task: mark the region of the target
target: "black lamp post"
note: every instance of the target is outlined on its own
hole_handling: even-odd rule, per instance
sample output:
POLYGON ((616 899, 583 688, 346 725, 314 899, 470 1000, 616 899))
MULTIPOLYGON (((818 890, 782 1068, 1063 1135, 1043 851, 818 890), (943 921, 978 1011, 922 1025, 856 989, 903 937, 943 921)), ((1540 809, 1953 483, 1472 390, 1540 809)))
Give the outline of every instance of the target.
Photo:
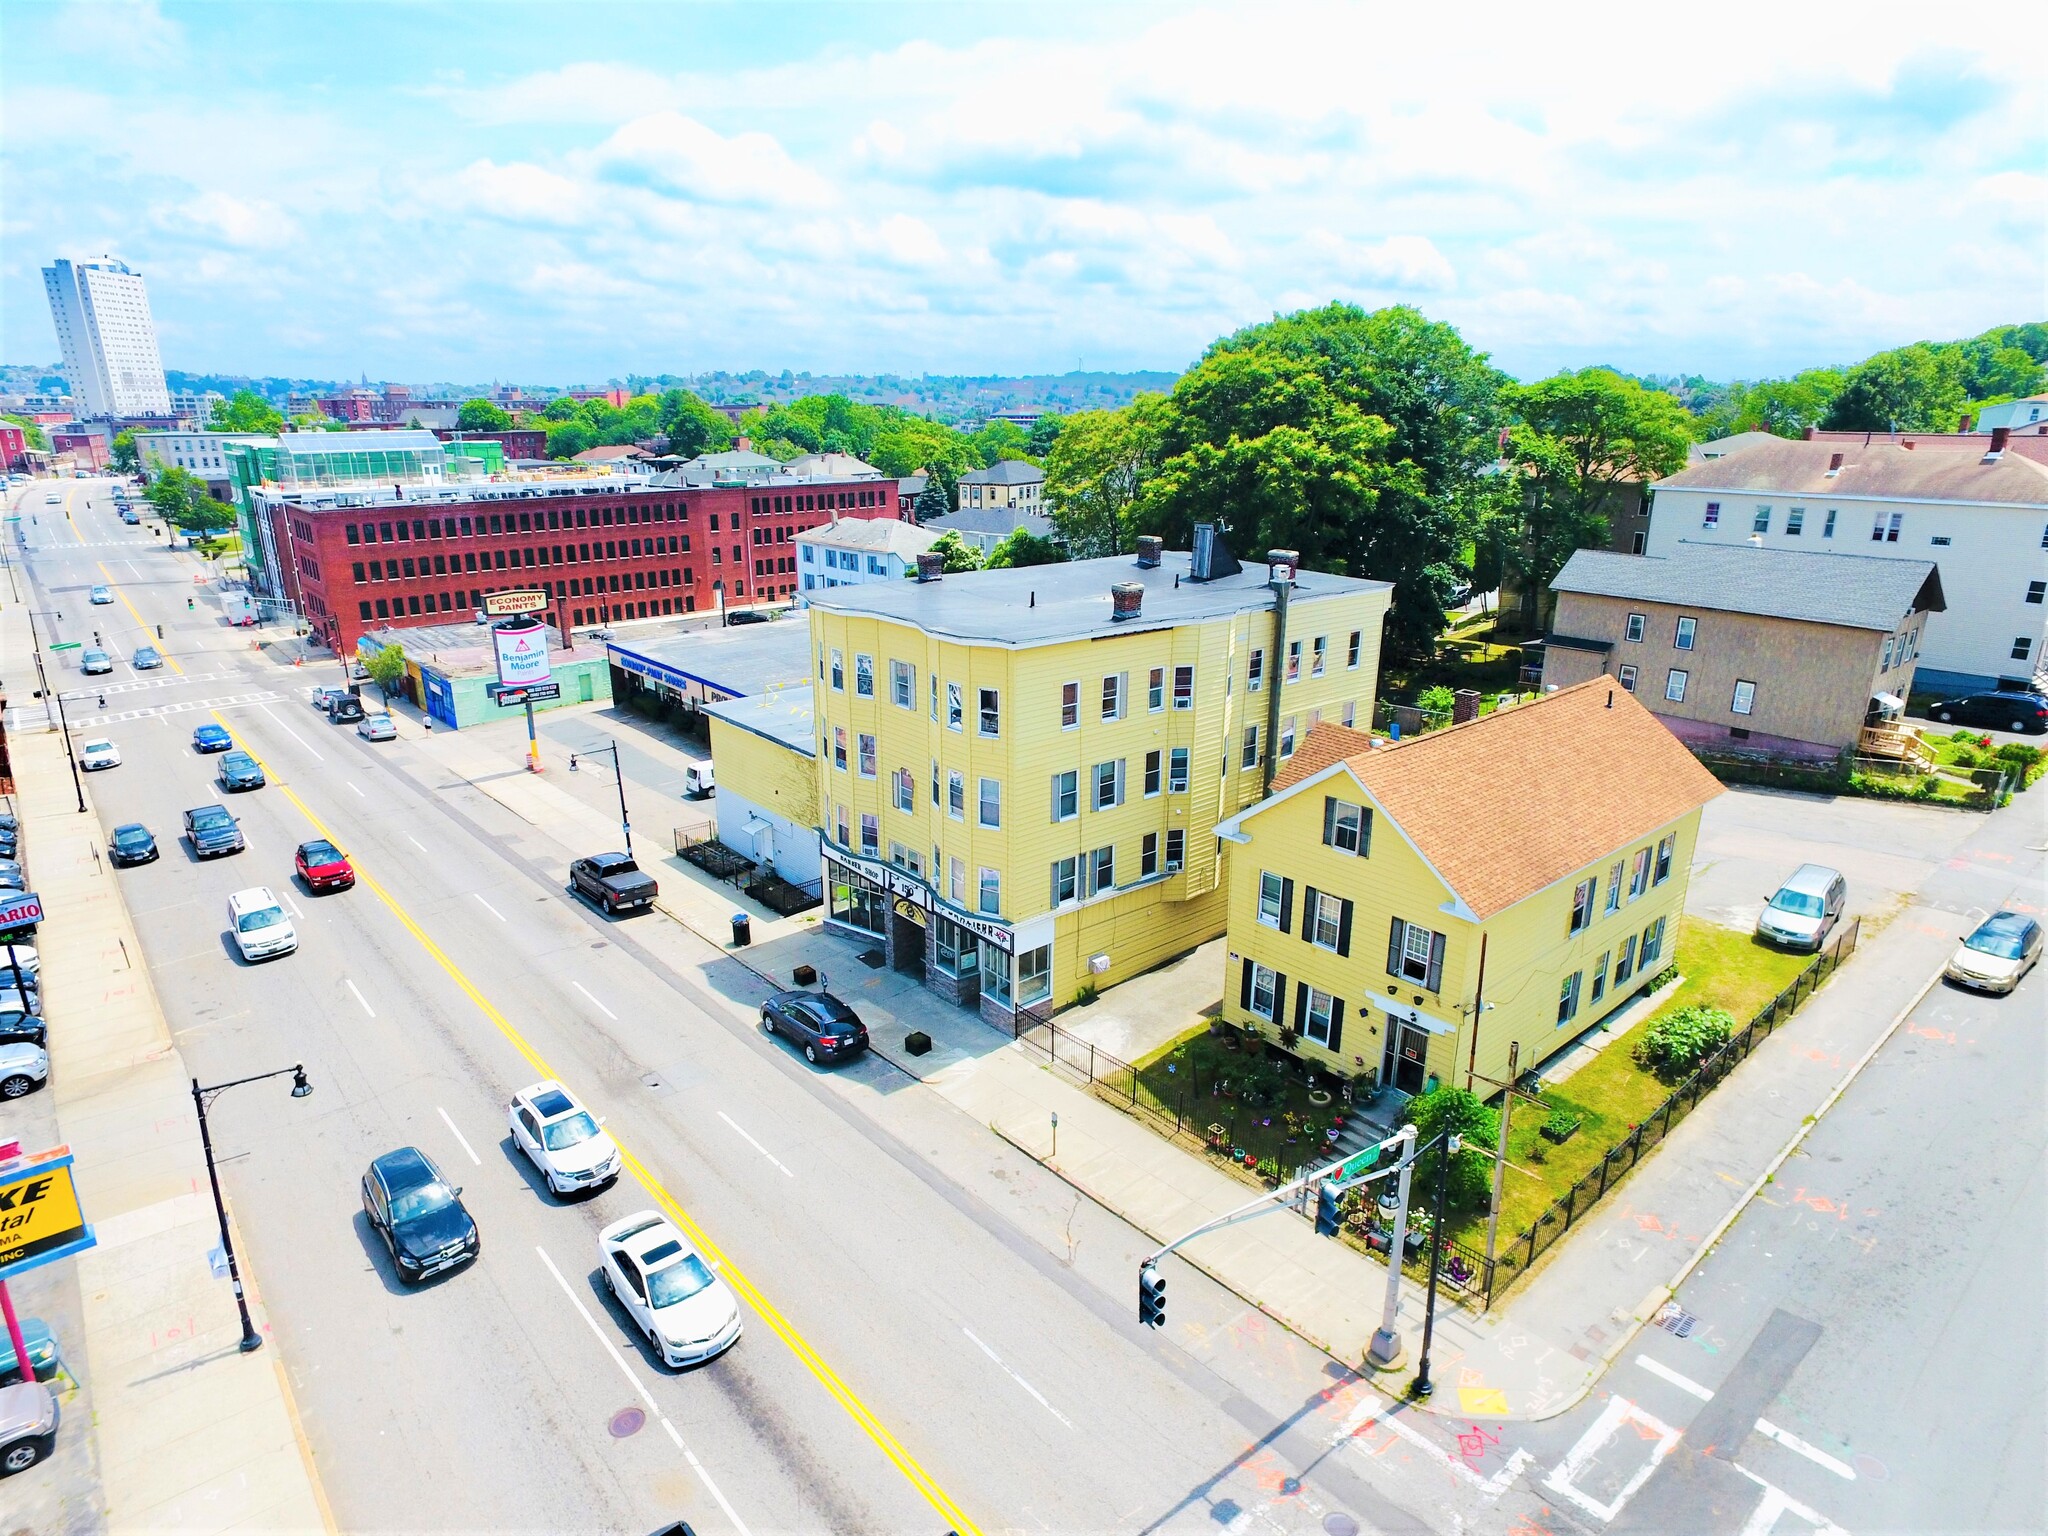
POLYGON ((609 752, 613 760, 626 853, 629 859, 632 855, 630 823, 623 786, 623 775, 618 754, 618 747, 615 742, 605 747, 593 747, 580 749, 578 753, 572 753, 569 760, 569 771, 578 772, 578 758, 582 755, 601 755, 609 752))
POLYGON ((87 808, 84 801, 77 762, 72 750, 67 721, 64 714, 64 696, 60 692, 52 695, 56 704, 60 731, 67 760, 74 783, 78 813, 84 813, 87 808))
POLYGON ((240 1352, 248 1353, 261 1348, 263 1340, 254 1329, 232 1244, 211 1144, 207 1116, 208 1105, 221 1093, 232 1087, 289 1074, 293 1076, 292 1097, 303 1098, 313 1091, 301 1063, 292 1067, 203 1087, 196 1078, 192 1082, 192 1090, 223 1248, 241 1321, 242 1335, 239 1345, 240 1352))
POLYGON ((1430 1235, 1431 1251, 1426 1292, 1425 1317, 1417 1372, 1412 1389, 1417 1397, 1428 1398, 1434 1390, 1430 1377, 1430 1352, 1433 1334, 1433 1324, 1442 1251, 1448 1171, 1451 1158, 1461 1149, 1462 1139, 1458 1134, 1448 1134, 1441 1153, 1435 1194, 1433 1223, 1430 1235))

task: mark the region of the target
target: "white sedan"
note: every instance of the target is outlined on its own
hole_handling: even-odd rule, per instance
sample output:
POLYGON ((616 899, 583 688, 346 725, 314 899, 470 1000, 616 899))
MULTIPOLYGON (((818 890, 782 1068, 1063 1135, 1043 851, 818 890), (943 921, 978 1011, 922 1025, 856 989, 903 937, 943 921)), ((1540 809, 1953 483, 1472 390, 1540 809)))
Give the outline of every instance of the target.
POLYGON ((123 760, 119 751, 111 739, 96 739, 84 742, 79 759, 80 768, 87 771, 107 769, 119 766, 123 760))
POLYGON ((508 1106, 508 1122, 514 1142, 538 1170, 552 1191, 559 1194, 598 1189, 619 1177, 623 1159, 611 1138, 601 1128, 602 1122, 556 1081, 543 1081, 518 1092, 508 1106))
POLYGON ((48 1079, 49 1059, 45 1049, 26 1040, 0 1045, 0 1099, 20 1099, 48 1079))
POLYGON ((598 1243, 603 1277, 607 1288, 667 1366, 678 1367, 709 1360, 734 1345, 742 1331, 742 1320, 735 1294, 675 1226, 657 1212, 649 1209, 611 1224, 600 1233, 598 1243))

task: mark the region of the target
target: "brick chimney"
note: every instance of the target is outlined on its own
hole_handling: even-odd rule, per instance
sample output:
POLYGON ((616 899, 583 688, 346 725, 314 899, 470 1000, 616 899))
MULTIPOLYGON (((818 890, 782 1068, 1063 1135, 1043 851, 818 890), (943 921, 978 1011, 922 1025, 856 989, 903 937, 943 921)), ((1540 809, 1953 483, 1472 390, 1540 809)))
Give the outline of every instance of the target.
POLYGON ((944 555, 935 551, 927 551, 918 553, 916 560, 917 571, 916 580, 921 583, 935 582, 943 578, 944 555))
POLYGON ((1805 427, 1803 435, 1805 440, 1817 440, 1819 428, 1814 425, 1810 425, 1805 427))
POLYGON ((754 444, 749 436, 742 435, 736 437, 733 446, 735 452, 751 452, 754 444))
POLYGON ((1160 567, 1163 549, 1163 540, 1160 536, 1139 536, 1137 543, 1137 566, 1142 569, 1155 569, 1160 567))
POLYGON ((1111 588, 1112 611, 1111 615, 1112 621, 1121 622, 1138 618, 1141 612, 1144 589, 1142 583, 1132 582, 1114 583, 1111 588))
POLYGON ((1993 427, 1990 437, 1989 455, 1995 456, 2003 454, 2008 446, 2010 435, 2010 428, 2005 426, 1993 427))

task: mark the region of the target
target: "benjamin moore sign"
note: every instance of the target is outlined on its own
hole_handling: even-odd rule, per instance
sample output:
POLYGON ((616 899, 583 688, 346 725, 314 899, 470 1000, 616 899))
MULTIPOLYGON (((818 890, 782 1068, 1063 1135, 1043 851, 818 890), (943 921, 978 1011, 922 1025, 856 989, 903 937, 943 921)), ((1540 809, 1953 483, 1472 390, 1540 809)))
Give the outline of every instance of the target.
POLYGON ((84 1221, 73 1182, 71 1154, 66 1152, 39 1154, 16 1164, 0 1165, 0 1279, 95 1246, 97 1240, 92 1228, 84 1221))

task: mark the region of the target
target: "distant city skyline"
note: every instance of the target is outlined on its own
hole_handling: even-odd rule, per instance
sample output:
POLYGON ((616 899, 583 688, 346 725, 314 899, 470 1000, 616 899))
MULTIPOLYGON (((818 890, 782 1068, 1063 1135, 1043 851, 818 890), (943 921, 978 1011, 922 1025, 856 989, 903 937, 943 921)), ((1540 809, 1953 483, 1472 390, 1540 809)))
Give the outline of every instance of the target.
POLYGON ((2044 92, 2025 56, 1988 28, 1930 32, 1914 10, 1862 12, 1856 27, 1782 7, 1656 24, 1636 14, 1479 13, 1452 29, 1434 15, 1311 3, 1287 9, 698 6, 483 8, 18 3, 0 71, 0 173, 12 195, 0 280, 0 359, 31 366, 59 354, 39 275, 53 256, 113 250, 146 275, 165 361, 184 371, 335 378, 580 380, 717 371, 970 375, 1185 369, 1218 334, 1328 299, 1417 305, 1524 378, 1586 363, 1724 378, 1788 372, 2044 314, 2044 92))

